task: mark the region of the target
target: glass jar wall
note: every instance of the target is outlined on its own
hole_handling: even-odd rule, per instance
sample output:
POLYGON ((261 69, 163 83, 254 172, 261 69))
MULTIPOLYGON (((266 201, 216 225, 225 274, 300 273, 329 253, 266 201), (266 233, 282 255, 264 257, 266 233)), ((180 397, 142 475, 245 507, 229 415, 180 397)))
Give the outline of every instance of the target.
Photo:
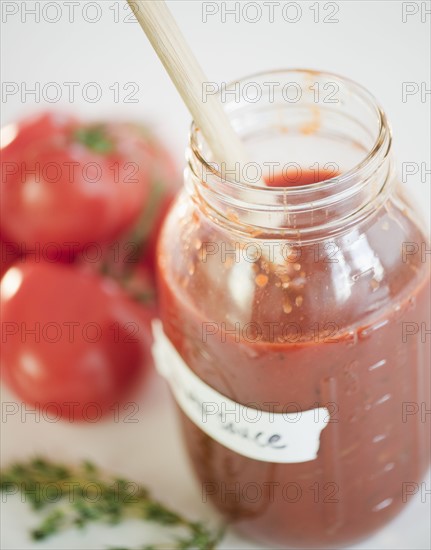
MULTIPOLYGON (((391 159, 391 136, 385 116, 370 94, 357 85, 338 76, 303 70, 257 75, 230 87, 240 92, 226 95, 226 109, 252 160, 247 166, 226 167, 213 161, 198 129, 192 128, 185 187, 165 223, 159 246, 159 273, 163 330, 184 364, 204 384, 229 401, 245 406, 247 411, 268 412, 292 424, 308 411, 327 411, 314 458, 275 460, 262 451, 258 459, 226 443, 222 430, 246 441, 254 424, 213 406, 220 424, 220 437, 211 437, 203 417, 198 422, 181 403, 179 408, 186 445, 206 499, 211 500, 240 530, 268 545, 332 547, 350 543, 371 533, 392 518, 406 501, 407 484, 419 482, 430 462, 430 424, 424 412, 430 403, 430 354, 426 331, 430 326, 430 277, 425 231, 398 184, 391 159)), ((257 439, 259 447, 276 447, 275 441, 257 439)), ((301 436, 305 445, 309 436, 305 426, 301 436)), ((292 446, 303 445, 296 435, 292 446)))

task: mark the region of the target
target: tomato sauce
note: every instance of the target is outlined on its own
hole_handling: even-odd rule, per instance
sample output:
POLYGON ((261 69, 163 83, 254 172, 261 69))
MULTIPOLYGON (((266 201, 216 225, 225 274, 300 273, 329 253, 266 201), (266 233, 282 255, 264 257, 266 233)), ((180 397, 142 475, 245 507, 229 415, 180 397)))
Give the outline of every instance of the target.
MULTIPOLYGON (((301 463, 273 463, 247 458, 214 441, 181 412, 182 428, 191 460, 202 486, 202 501, 210 501, 245 533, 269 545, 332 547, 358 540, 388 522, 408 499, 408 484, 419 483, 430 462, 430 419, 422 413, 430 404, 430 354, 423 329, 430 326, 430 299, 429 270, 419 253, 400 260, 403 241, 422 243, 425 239, 406 213, 386 204, 363 226, 361 235, 354 231, 333 240, 333 249, 305 245, 294 250, 286 266, 262 257, 253 262, 218 252, 203 253, 206 243, 230 241, 229 235, 195 210, 183 212, 180 231, 173 227, 177 221, 168 221, 161 239, 160 272, 163 329, 189 367, 208 385, 236 402, 263 410, 284 411, 307 410, 326 405, 332 418, 322 433, 317 459, 301 463), (176 274, 171 271, 168 256, 171 250, 177 260, 176 274), (173 231, 182 235, 171 244, 173 231)), ((298 177, 278 175, 269 186, 304 185, 327 179, 336 174, 305 171, 298 177)))
POLYGON ((273 178, 267 177, 266 182, 267 186, 272 187, 293 187, 307 185, 315 183, 322 182, 339 175, 336 171, 323 169, 322 168, 314 170, 308 169, 301 169, 299 166, 298 169, 290 169, 283 173, 279 174, 275 174, 273 178))

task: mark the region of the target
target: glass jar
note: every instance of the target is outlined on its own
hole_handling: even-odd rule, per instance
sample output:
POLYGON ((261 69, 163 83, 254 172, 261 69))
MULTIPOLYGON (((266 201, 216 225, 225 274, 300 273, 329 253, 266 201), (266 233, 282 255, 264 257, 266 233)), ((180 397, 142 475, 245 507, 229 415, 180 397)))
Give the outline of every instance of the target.
POLYGON ((335 75, 305 70, 292 70, 254 76, 230 86, 224 106, 252 161, 247 165, 227 168, 214 162, 198 129, 192 126, 184 189, 166 220, 159 244, 159 274, 161 298, 161 326, 155 326, 155 361, 169 380, 179 408, 186 447, 202 487, 203 501, 212 501, 241 531, 267 545, 329 547, 351 543, 373 532, 391 519, 409 499, 408 488, 420 481, 430 463, 429 426, 430 351, 426 340, 430 325, 430 269, 426 261, 427 238, 397 182, 391 157, 391 136, 385 114, 368 92, 355 83, 335 75))

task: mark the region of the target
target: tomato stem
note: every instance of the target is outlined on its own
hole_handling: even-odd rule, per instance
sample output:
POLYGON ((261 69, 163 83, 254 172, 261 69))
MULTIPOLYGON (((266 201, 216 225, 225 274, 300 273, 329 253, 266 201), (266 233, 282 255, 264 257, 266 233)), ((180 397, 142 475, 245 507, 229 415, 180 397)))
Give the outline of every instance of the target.
POLYGON ((78 142, 94 152, 102 154, 108 154, 114 151, 114 143, 112 139, 108 137, 106 129, 104 125, 98 124, 96 125, 92 125, 85 127, 81 127, 75 130, 73 136, 74 141, 78 142))

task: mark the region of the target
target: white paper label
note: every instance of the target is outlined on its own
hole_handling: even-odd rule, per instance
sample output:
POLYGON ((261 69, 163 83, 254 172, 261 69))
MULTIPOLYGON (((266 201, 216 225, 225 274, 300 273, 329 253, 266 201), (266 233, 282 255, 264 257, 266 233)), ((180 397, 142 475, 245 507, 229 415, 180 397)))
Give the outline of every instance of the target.
POLYGON ((329 410, 323 407, 310 410, 291 413, 278 413, 260 410, 239 404, 216 391, 205 383, 188 367, 164 332, 161 321, 153 320, 154 345, 152 349, 156 367, 160 374, 166 378, 179 405, 186 415, 204 432, 221 444, 237 453, 256 460, 278 463, 296 463, 310 461, 316 459, 319 448, 321 431, 325 428, 330 418, 329 410))

